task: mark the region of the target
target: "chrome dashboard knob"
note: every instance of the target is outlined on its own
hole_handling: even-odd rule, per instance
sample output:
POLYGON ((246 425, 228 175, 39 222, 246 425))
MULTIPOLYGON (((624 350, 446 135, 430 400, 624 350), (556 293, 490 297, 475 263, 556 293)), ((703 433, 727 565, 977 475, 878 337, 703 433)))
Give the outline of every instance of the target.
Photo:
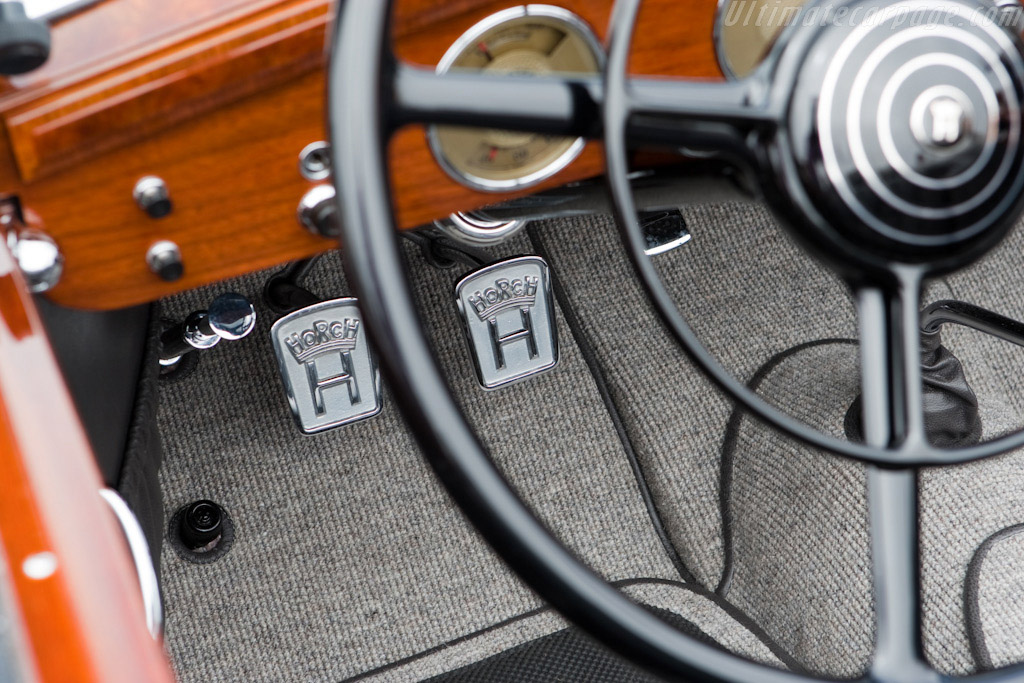
POLYGON ((58 283, 63 272, 64 257, 56 242, 47 234, 38 229, 22 227, 9 230, 7 237, 8 246, 22 273, 29 291, 33 293, 42 293, 50 290, 58 283))
POLYGON ((168 187, 164 180, 156 176, 146 176, 138 180, 133 190, 133 197, 137 205, 152 218, 162 218, 170 214, 173 209, 173 205, 168 187))
POLYGON ((166 282, 174 282, 182 278, 184 274, 184 265, 180 249, 177 244, 168 240, 160 240, 152 245, 146 253, 146 263, 150 271, 166 282))
POLYGON ((297 216, 299 223, 312 233, 321 237, 337 238, 340 233, 340 227, 335 189, 333 185, 317 185, 310 190, 301 198, 297 211, 297 216))
POLYGON ((219 295, 211 304, 206 315, 203 331, 215 335, 221 339, 236 340, 243 338, 249 334, 255 326, 256 318, 256 313, 252 303, 242 295, 234 293, 219 295))

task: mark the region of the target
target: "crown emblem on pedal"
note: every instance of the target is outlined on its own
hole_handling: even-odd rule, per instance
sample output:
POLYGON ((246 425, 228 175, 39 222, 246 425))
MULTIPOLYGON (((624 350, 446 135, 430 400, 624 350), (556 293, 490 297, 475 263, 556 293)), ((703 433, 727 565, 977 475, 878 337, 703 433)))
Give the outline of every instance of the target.
POLYGON ((558 361, 557 335, 548 266, 540 257, 521 257, 491 265, 474 272, 462 279, 456 286, 456 300, 465 329, 479 380, 484 388, 493 389, 551 369, 558 361))
POLYGON ((501 313, 507 310, 523 308, 532 309, 536 302, 536 297, 540 281, 540 277, 526 275, 513 280, 506 278, 498 278, 489 286, 472 294, 468 298, 469 304, 481 320, 488 320, 496 317, 501 313))
POLYGON ((271 336, 289 403, 296 420, 303 432, 312 434, 371 417, 379 413, 382 407, 381 383, 376 363, 363 330, 356 299, 347 298, 319 303, 281 318, 272 327, 271 336))

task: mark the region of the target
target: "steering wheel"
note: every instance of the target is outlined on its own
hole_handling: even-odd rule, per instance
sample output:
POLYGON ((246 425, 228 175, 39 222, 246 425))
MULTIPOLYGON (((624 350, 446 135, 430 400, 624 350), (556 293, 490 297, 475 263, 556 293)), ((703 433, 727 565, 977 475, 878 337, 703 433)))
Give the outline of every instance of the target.
MULTIPOLYGON (((926 664, 921 642, 917 469, 976 461, 1024 446, 1024 430, 968 448, 946 451, 929 444, 925 433, 919 346, 919 314, 924 280, 969 265, 1001 242, 1024 205, 1024 123, 1024 44, 995 20, 995 5, 985 0, 819 0, 804 7, 756 72, 742 80, 723 83, 632 77, 626 73, 639 0, 618 0, 614 9, 606 70, 600 77, 490 75, 431 71, 400 63, 390 49, 391 1, 343 0, 338 8, 329 74, 328 97, 334 176, 343 224, 345 266, 396 401, 435 471, 466 515, 509 566, 544 599, 593 637, 641 667, 670 679, 730 682, 814 680, 752 662, 691 639, 624 597, 569 553, 541 524, 498 472, 455 403, 432 355, 414 306, 399 249, 386 166, 386 148, 393 131, 408 123, 462 125, 604 139, 608 180, 621 233, 635 267, 667 326, 700 368, 745 408, 769 425, 812 446, 867 464, 877 622, 875 652, 865 681, 951 681, 926 664), (628 146, 646 143, 720 151, 750 172, 786 230, 851 286, 859 317, 865 444, 829 437, 770 405, 732 376, 713 358, 675 307, 645 252, 628 178, 628 146), (830 20, 803 21, 811 11, 830 20)), ((1024 678, 1024 665, 965 680, 1008 681, 1024 678)))

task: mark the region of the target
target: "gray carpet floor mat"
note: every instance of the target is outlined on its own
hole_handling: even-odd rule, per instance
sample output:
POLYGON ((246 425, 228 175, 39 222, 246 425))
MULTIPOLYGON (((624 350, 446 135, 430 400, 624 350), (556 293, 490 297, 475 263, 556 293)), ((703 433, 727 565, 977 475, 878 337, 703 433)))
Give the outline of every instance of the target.
MULTIPOLYGON (((166 451, 161 476, 168 518, 180 506, 199 497, 216 500, 230 512, 237 528, 235 544, 226 556, 212 565, 190 564, 167 549, 163 569, 168 608, 167 641, 180 680, 338 680, 403 658, 539 607, 539 601, 510 574, 460 516, 425 464, 389 397, 379 417, 317 436, 301 436, 291 419, 267 335, 273 316, 261 309, 259 327, 249 338, 205 353, 192 376, 161 388, 160 424, 166 451)), ((411 270, 432 337, 453 386, 504 472, 564 542, 609 579, 679 578, 652 528, 618 438, 572 337, 563 337, 559 368, 528 383, 496 392, 482 392, 475 379, 450 297, 459 270, 439 271, 425 265, 416 249, 409 248, 411 270)), ((257 302, 264 277, 254 276, 166 301, 164 314, 176 318, 204 305, 217 292, 235 288, 257 302)), ((327 299, 347 294, 336 254, 321 260, 308 286, 327 299)), ((509 253, 520 253, 528 247, 522 242, 508 246, 509 253)))
MULTIPOLYGON (((161 390, 160 423, 166 449, 162 480, 168 516, 186 501, 207 497, 224 504, 238 524, 238 541, 227 557, 208 567, 186 563, 167 549, 163 567, 168 608, 168 647, 181 680, 339 680, 408 660, 381 673, 383 680, 418 680, 562 627, 551 614, 544 628, 494 628, 542 607, 471 531, 427 469, 388 396, 381 416, 316 437, 301 437, 289 416, 267 336, 272 316, 264 310, 251 338, 205 353, 194 376, 161 390), (471 643, 468 648, 418 656, 454 641, 471 643)), ((549 259, 605 376, 671 539, 686 565, 706 591, 717 589, 808 669, 840 676, 857 675, 869 662, 873 625, 864 469, 798 445, 740 414, 697 373, 661 326, 632 274, 609 218, 576 218, 541 224, 502 251, 506 256, 539 250, 549 259)), ((467 268, 438 272, 409 247, 410 272, 434 347, 465 410, 511 481, 569 547, 610 579, 679 579, 651 526, 616 433, 578 348, 564 333, 562 364, 551 373, 497 392, 481 392, 476 382, 451 300, 451 285, 467 268)), ((840 437, 846 410, 858 392, 857 355, 853 306, 842 285, 791 244, 762 207, 714 204, 684 211, 695 240, 657 261, 681 308, 713 351, 743 380, 757 379, 760 394, 816 427, 840 437)), ((1024 468, 1013 454, 988 463, 922 475, 922 533, 927 653, 940 669, 960 673, 977 668, 964 615, 963 587, 971 559, 986 537, 1024 520, 1024 468)), ((1024 351, 962 330, 949 330, 946 342, 963 361, 982 405, 986 437, 1022 425, 1024 351)), ((1016 274, 1024 270, 1024 237, 1019 229, 1004 248, 981 265, 931 287, 929 299, 957 297, 1024 320, 1016 274)), ((1024 642, 1024 607, 994 615, 982 598, 981 609, 997 663, 1015 658, 1005 643, 1024 642)), ((165 301, 165 313, 175 318, 202 306, 217 292, 235 289, 257 299, 265 273, 165 301)), ((349 294, 334 255, 321 260, 309 285, 326 299, 349 294)), ((740 630, 724 624, 720 632, 742 653, 759 656, 740 630)))
MULTIPOLYGON (((739 414, 694 369, 660 324, 633 277, 611 220, 582 218, 540 228, 539 234, 568 289, 575 310, 601 358, 669 532, 693 573, 708 587, 716 588, 760 623, 809 669, 843 678, 860 674, 868 663, 874 633, 865 469, 802 446, 739 414), (615 300, 630 325, 647 331, 640 343, 623 343, 615 328, 606 324, 608 300, 615 300), (559 239, 561 231, 586 238, 559 239)), ((760 395, 820 430, 841 438, 846 411, 859 392, 857 347, 837 341, 856 336, 855 311, 845 286, 789 241, 763 206, 728 204, 687 207, 683 211, 694 237, 690 244, 655 261, 677 304, 706 344, 736 376, 748 381, 770 368, 760 380, 760 395)), ((965 673, 979 666, 971 655, 961 596, 970 556, 987 535, 1023 519, 1020 455, 1011 454, 991 462, 922 475, 922 538, 926 653, 936 666, 951 673, 965 673)), ((1024 425, 1020 378, 1024 373, 1024 350, 954 327, 943 332, 947 345, 962 359, 981 404, 986 439, 1024 425)), ((976 267, 931 284, 924 299, 960 298, 1024 320, 1019 274, 1024 264, 1024 231, 1017 229, 1003 247, 976 267)), ((1024 640, 1024 599, 1011 634, 1010 639, 1024 640)))
MULTIPOLYGON (((671 535, 694 574, 707 588, 717 588, 771 629, 785 647, 810 668, 836 675, 856 675, 864 669, 870 649, 872 625, 862 470, 795 445, 757 424, 753 432, 745 419, 730 427, 738 419, 731 404, 701 376, 661 325, 632 273, 611 219, 580 218, 569 225, 546 225, 539 234, 602 361, 671 535), (614 300, 628 318, 624 325, 644 330, 642 338, 622 339, 618 327, 606 325, 608 300, 614 300), (735 522, 723 533, 722 454, 728 448, 733 485, 725 512, 735 522), (559 231, 586 236, 586 240, 558 239, 559 231), (831 571, 834 566, 852 564, 853 571, 831 571)), ((684 209, 694 239, 688 246, 654 259, 676 302, 706 344, 736 376, 747 380, 775 358, 812 341, 855 336, 855 319, 849 297, 838 281, 788 241, 763 207, 737 204, 684 209)), ((828 422, 833 433, 856 394, 858 379, 855 362, 825 363, 814 349, 783 360, 760 393, 820 429, 828 422)))
MULTIPOLYGON (((555 632, 566 627, 564 620, 550 609, 541 608, 505 621, 481 632, 473 633, 396 663, 351 679, 351 683, 399 683, 437 675, 468 665, 555 632)), ((627 596, 641 604, 666 610, 686 618, 716 643, 733 651, 743 652, 759 661, 779 667, 785 666, 768 643, 746 623, 708 597, 682 584, 664 581, 637 580, 620 582, 616 584, 627 596)))

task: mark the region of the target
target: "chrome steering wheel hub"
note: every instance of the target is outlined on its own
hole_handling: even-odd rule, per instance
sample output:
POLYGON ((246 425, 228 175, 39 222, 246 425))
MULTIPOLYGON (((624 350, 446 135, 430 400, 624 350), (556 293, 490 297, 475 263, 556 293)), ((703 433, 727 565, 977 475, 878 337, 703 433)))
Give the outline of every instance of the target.
POLYGON ((894 3, 877 0, 844 3, 845 12, 822 28, 798 27, 797 32, 814 33, 813 37, 794 36, 783 49, 800 51, 776 60, 776 83, 792 90, 785 134, 779 144, 792 160, 776 167, 791 188, 797 184, 810 202, 798 213, 809 212, 810 222, 825 226, 823 246, 828 253, 867 250, 864 260, 873 266, 879 257, 941 270, 966 264, 963 254, 977 257, 1002 237, 1018 215, 1024 182, 1024 146, 1021 139, 1021 104, 1024 99, 1024 64, 1017 39, 1000 26, 984 3, 956 0, 906 0, 894 3), (784 73, 798 58, 791 82, 784 73))

